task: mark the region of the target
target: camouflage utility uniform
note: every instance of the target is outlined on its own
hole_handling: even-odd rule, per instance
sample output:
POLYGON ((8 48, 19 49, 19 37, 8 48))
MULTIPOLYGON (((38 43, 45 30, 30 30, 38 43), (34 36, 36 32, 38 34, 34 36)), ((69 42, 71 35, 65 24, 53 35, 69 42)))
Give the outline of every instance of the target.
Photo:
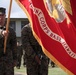
POLYGON ((48 75, 48 59, 42 51, 41 47, 38 43, 36 39, 35 39, 33 35, 30 27, 29 24, 27 26, 26 24, 23 28, 21 34, 22 32, 21 36, 22 34, 22 44, 25 51, 26 65, 27 71, 27 75, 48 75), (41 62, 40 65, 37 60, 37 59, 34 58, 37 56, 38 56, 41 62))
POLYGON ((2 31, 6 28, 4 27, 0 27, 0 75, 14 75, 14 68, 17 58, 17 54, 16 49, 17 45, 16 40, 16 35, 12 28, 9 28, 9 32, 7 40, 7 44, 5 45, 7 45, 5 54, 4 52, 4 36, 2 35, 2 31))

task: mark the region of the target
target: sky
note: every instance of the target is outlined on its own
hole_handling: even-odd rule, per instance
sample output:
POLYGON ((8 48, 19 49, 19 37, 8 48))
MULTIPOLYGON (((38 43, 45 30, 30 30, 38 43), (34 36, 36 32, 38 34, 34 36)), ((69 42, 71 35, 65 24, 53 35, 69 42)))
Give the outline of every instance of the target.
MULTIPOLYGON (((11 0, 14 1, 12 3, 12 7, 11 11, 10 18, 27 18, 27 16, 21 8, 16 2, 15 0, 11 0)), ((0 0, 0 7, 5 7, 6 9, 6 17, 8 17, 8 12, 9 8, 10 0, 0 0)))

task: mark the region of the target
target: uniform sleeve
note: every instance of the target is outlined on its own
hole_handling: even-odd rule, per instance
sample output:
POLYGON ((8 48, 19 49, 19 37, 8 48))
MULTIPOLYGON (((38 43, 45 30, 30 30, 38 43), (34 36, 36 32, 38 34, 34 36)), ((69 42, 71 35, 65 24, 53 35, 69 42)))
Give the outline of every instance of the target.
MULTIPOLYGON (((28 35, 29 35, 28 29, 29 31, 28 27, 24 27, 22 30, 21 35, 22 41, 22 45, 26 55, 29 57, 30 57, 34 58, 36 55, 36 54, 33 49, 30 43, 28 35)), ((30 37, 31 37, 31 36, 30 35, 30 37)))
POLYGON ((11 47, 13 56, 13 60, 16 61, 17 59, 17 44, 16 33, 15 34, 14 30, 11 31, 11 37, 10 35, 11 39, 11 47))

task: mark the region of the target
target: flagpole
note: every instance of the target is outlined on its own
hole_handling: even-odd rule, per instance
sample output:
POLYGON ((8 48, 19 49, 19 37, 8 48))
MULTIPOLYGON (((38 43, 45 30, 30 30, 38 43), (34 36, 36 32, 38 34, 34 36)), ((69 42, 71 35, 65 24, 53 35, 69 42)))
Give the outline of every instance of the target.
MULTIPOLYGON (((12 0, 10 0, 9 10, 8 15, 6 26, 6 30, 8 33, 8 29, 10 20, 10 16, 12 4, 12 0)), ((6 46, 7 40, 7 36, 5 36, 4 45, 4 54, 6 51, 6 46)))

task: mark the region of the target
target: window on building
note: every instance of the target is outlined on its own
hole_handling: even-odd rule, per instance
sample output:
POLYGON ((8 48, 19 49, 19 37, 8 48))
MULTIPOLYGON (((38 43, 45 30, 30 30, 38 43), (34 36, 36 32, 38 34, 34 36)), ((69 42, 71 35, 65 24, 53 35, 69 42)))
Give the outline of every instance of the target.
POLYGON ((10 21, 10 28, 11 26, 14 30, 15 32, 16 30, 16 25, 15 21, 10 21))
POLYGON ((21 21, 21 29, 27 24, 30 22, 28 21, 21 21))

